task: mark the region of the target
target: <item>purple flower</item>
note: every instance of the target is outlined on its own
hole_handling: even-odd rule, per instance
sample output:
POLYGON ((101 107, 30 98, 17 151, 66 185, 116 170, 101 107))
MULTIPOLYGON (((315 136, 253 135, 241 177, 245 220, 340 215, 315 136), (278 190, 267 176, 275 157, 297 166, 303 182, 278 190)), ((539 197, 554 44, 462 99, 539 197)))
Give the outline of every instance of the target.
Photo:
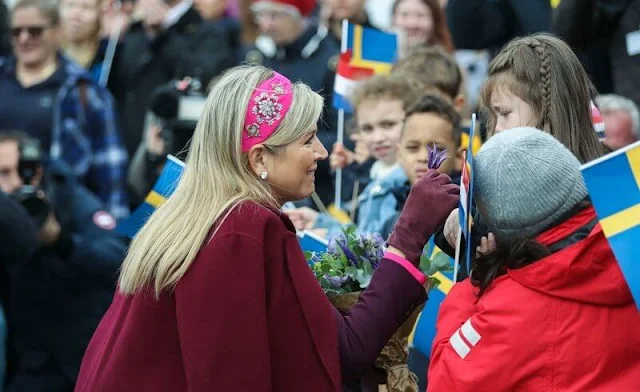
POLYGON ((347 281, 348 277, 346 276, 341 276, 343 277, 337 276, 331 276, 325 273, 324 278, 327 281, 331 287, 337 289, 341 287, 347 281))
POLYGON ((439 150, 434 143, 432 148, 427 144, 428 156, 428 169, 438 169, 445 160, 449 157, 446 150, 439 150))
POLYGON ((347 258, 350 264, 354 265, 352 266, 357 266, 358 262, 357 258, 354 253, 350 250, 346 244, 341 241, 337 240, 336 241, 337 245, 339 246, 347 258))
POLYGON ((346 241, 345 235, 341 233, 331 236, 329 239, 327 248, 327 252, 334 255, 339 255, 338 249, 336 245, 340 241, 346 241))
POLYGON ((384 240, 382 236, 379 233, 375 232, 373 233, 372 234, 372 239, 374 242, 376 246, 380 247, 384 244, 384 240))

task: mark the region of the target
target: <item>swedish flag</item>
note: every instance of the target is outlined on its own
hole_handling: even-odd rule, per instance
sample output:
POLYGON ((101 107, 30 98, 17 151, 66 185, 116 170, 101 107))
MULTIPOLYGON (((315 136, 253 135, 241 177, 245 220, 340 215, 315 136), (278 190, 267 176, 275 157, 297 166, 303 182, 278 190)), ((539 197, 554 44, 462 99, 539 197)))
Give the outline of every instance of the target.
POLYGON ((640 190, 640 141, 607 155, 582 167, 582 172, 592 201, 598 215, 603 232, 607 238, 630 288, 637 305, 640 307, 640 245, 640 190))
POLYGON ((158 207, 171 195, 177 186, 180 177, 184 169, 184 163, 171 155, 167 155, 167 160, 161 173, 153 188, 149 193, 142 204, 124 221, 119 224, 116 230, 121 233, 131 238, 140 230, 154 211, 158 207))
POLYGON ((351 55, 350 65, 354 67, 370 69, 376 74, 386 75, 390 73, 393 66, 397 59, 398 45, 396 35, 349 23, 347 35, 347 50, 351 55))

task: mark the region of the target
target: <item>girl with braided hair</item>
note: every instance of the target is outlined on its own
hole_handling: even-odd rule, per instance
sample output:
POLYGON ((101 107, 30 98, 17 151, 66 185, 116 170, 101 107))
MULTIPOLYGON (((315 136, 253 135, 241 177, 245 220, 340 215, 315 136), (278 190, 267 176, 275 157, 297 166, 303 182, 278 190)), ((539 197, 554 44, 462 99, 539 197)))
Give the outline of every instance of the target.
MULTIPOLYGON (((608 153, 607 147, 598 139, 592 120, 590 103, 597 93, 586 72, 569 46, 559 38, 545 33, 541 33, 515 39, 508 43, 494 59, 489 66, 488 79, 481 94, 481 103, 489 137, 506 130, 518 127, 535 127, 551 134, 574 154, 582 164, 588 162, 608 153)), ((444 251, 452 256, 457 239, 458 213, 457 208, 451 214, 441 232, 436 233, 436 244, 444 251)), ((484 242, 489 246, 488 230, 480 216, 474 216, 474 229, 472 234, 475 245, 480 245, 484 242)), ((468 276, 465 266, 461 265, 461 279, 468 276)))

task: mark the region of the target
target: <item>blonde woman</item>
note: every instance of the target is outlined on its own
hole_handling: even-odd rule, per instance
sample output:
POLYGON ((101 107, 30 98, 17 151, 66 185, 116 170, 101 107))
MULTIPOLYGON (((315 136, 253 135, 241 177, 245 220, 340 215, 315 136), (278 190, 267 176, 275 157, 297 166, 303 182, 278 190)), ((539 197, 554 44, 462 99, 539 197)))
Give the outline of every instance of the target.
POLYGON ((458 188, 445 176, 430 172, 413 190, 389 244, 389 249, 360 302, 349 314, 341 314, 331 306, 306 263, 290 219, 278 211, 283 203, 304 198, 314 192, 314 174, 318 161, 327 158, 327 152, 315 135, 323 100, 306 85, 291 82, 279 74, 261 67, 238 67, 226 73, 214 86, 195 132, 183 176, 173 195, 154 213, 132 243, 123 266, 115 299, 94 335, 84 359, 75 391, 173 391, 340 391, 343 380, 358 377, 371 366, 386 341, 414 308, 425 301, 424 278, 416 268, 420 251, 434 230, 457 204, 458 188))

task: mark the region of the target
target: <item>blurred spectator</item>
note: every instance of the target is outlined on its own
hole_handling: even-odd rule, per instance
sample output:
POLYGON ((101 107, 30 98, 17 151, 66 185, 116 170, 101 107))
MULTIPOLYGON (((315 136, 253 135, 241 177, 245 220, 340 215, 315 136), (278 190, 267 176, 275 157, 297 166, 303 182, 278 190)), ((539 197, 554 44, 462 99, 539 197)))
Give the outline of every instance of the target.
POLYGON ((102 13, 101 0, 61 0, 59 4, 60 15, 62 30, 62 46, 65 53, 70 58, 90 72, 95 83, 99 83, 105 57, 107 45, 107 40, 101 40, 101 21, 102 13))
MULTIPOLYGON (((242 59, 253 64, 261 64, 275 70, 293 81, 300 80, 325 97, 324 112, 319 127, 318 135, 324 146, 332 146, 336 140, 337 113, 332 107, 331 99, 335 75, 335 68, 340 47, 337 42, 330 37, 327 27, 313 22, 310 17, 316 5, 315 0, 258 0, 253 3, 252 7, 261 35, 253 46, 244 49, 242 59)), ((316 191, 323 203, 328 204, 332 202, 334 197, 333 184, 328 160, 318 162, 318 169, 316 173, 316 191)))
POLYGON ((525 1, 513 0, 448 0, 446 7, 446 17, 453 39, 455 47, 459 49, 492 49, 496 52, 505 44, 513 38, 539 32, 549 31, 551 19, 551 6, 549 0, 529 0, 525 1))
POLYGON ((405 54, 410 50, 418 46, 427 46, 438 45, 452 53, 454 49, 452 39, 446 22, 444 13, 437 0, 396 0, 393 5, 392 11, 393 15, 393 23, 394 27, 401 31, 402 43, 401 53, 405 54))
POLYGON ((253 46, 259 36, 259 31, 258 26, 256 22, 255 17, 251 9, 252 0, 235 0, 238 4, 239 19, 242 26, 242 42, 244 45, 253 46))
POLYGON ((138 5, 142 14, 142 20, 131 25, 123 40, 121 52, 115 65, 110 78, 119 108, 119 118, 122 125, 125 145, 130 155, 134 154, 142 139, 146 115, 154 90, 174 79, 189 75, 200 79, 204 83, 234 63, 230 53, 230 43, 225 38, 227 33, 217 27, 203 25, 203 19, 193 7, 190 0, 140 0, 138 5))
MULTIPOLYGON (((640 106, 640 0, 562 0, 555 12, 552 31, 561 36, 572 48, 584 51, 594 51, 604 47, 604 53, 598 57, 608 57, 611 64, 604 64, 612 68, 605 70, 612 79, 614 93, 631 99, 640 106)), ((594 81, 601 93, 606 92, 596 80, 594 81)))
POLYGON ((10 358, 6 358, 7 352, 7 338, 8 328, 6 323, 9 288, 9 284, 5 267, 10 260, 29 260, 35 251, 36 239, 36 230, 26 211, 17 201, 0 191, 0 391, 4 391, 6 379, 6 375, 11 373, 11 367, 15 364, 10 358))
POLYGON ((596 103, 600 110, 605 124, 605 138, 604 143, 610 148, 614 150, 624 147, 640 139, 640 115, 638 107, 633 101, 624 97, 616 95, 601 95, 596 98, 596 103))
MULTIPOLYGON (((112 230, 115 226, 115 219, 101 207, 100 201, 85 188, 77 184, 71 171, 59 160, 43 165, 36 141, 18 133, 0 133, 0 190, 21 201, 38 231, 37 251, 32 258, 9 258, 3 261, 9 283, 8 304, 8 323, 13 336, 9 343, 15 359, 15 372, 9 381, 8 392, 72 391, 84 351, 94 330, 110 303, 119 268, 124 256, 125 244, 112 230)), ((25 222, 14 222, 17 228, 25 222)))
POLYGON ((88 72, 69 60, 60 53, 58 43, 60 32, 57 4, 50 0, 19 0, 13 9, 11 22, 15 56, 0 58, 0 122, 5 129, 21 129, 40 141, 44 150, 48 152, 51 159, 60 159, 68 164, 80 182, 97 195, 117 219, 128 216, 128 204, 125 189, 127 155, 122 145, 113 108, 113 99, 107 90, 96 85, 88 72))
POLYGON ((321 5, 322 9, 321 14, 322 23, 329 27, 331 35, 339 47, 340 46, 342 37, 342 20, 345 19, 351 23, 361 25, 370 28, 377 28, 371 24, 367 13, 365 10, 365 0, 324 0, 321 5))
POLYGON ((10 42, 9 25, 9 14, 8 9, 4 2, 5 1, 0 1, 0 56, 8 56, 11 52, 10 42))

